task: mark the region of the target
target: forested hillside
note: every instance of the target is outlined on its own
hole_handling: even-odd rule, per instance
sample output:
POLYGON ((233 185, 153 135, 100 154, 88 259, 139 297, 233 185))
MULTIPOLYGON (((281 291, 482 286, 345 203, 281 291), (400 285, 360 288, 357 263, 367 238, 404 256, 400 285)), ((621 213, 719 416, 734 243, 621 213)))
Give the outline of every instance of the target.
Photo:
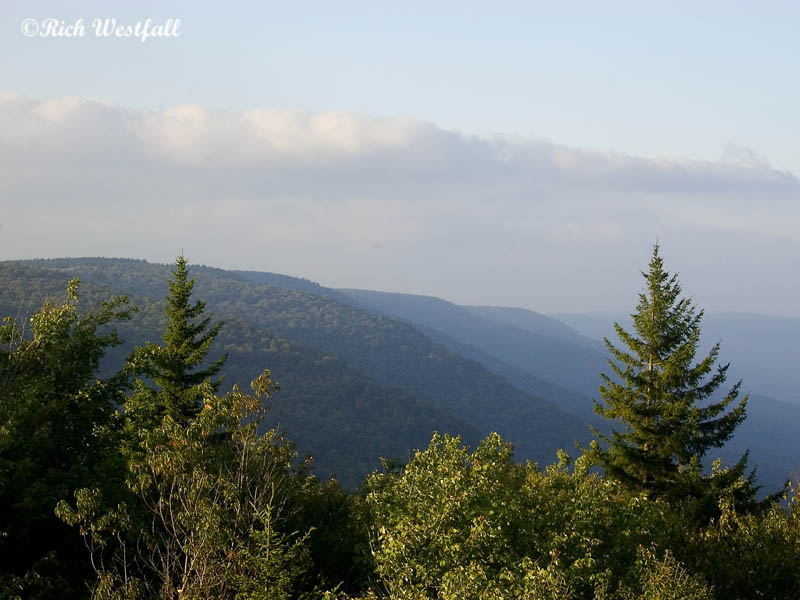
MULTIPOLYGON (((569 600, 742 600, 759 597, 793 600, 800 591, 800 517, 796 481, 780 495, 758 501, 745 454, 735 461, 704 470, 700 459, 725 442, 747 418, 739 387, 726 388, 726 369, 713 370, 718 347, 696 356, 701 321, 690 301, 678 301, 675 280, 666 276, 656 247, 633 331, 614 352, 617 378, 604 377, 598 413, 623 424, 569 455, 561 451, 547 467, 516 461, 512 445, 497 433, 483 434, 466 416, 480 414, 469 396, 461 413, 377 384, 337 356, 291 342, 233 313, 210 313, 181 256, 171 272, 166 300, 135 293, 128 299, 113 295, 113 282, 149 284, 140 273, 164 268, 135 261, 64 261, 0 265, 0 310, 10 315, 0 327, 0 539, 0 597, 42 599, 150 600, 172 599, 431 600, 531 598, 569 600), (343 490, 335 479, 320 481, 291 442, 320 446, 315 459, 317 471, 335 470, 359 489, 343 490), (424 440, 422 431, 435 427, 466 433, 470 439, 437 433, 424 440), (391 457, 378 471, 375 450, 391 457), (252 378, 252 394, 235 384, 252 378), (64 277, 81 270, 87 283, 64 277)), ((217 289, 266 296, 266 306, 283 307, 291 329, 328 319, 329 337, 346 322, 345 333, 373 331, 379 350, 386 339, 401 341, 408 325, 337 303, 328 296, 262 286, 198 269, 217 289), (316 318, 303 315, 303 303, 317 310, 316 318)), ((479 365, 450 354, 417 332, 408 341, 410 349, 436 349, 453 364, 479 365)), ((340 347, 355 354, 354 338, 340 347)))
MULTIPOLYGON (((279 425, 290 432, 301 453, 313 454, 317 471, 323 476, 333 473, 346 484, 355 485, 370 471, 378 467, 380 456, 400 458, 408 455, 409 450, 426 444, 432 430, 457 432, 474 441, 480 438, 474 425, 448 411, 427 405, 406 392, 384 388, 349 366, 340 358, 295 344, 229 315, 212 349, 215 354, 229 353, 225 371, 225 389, 237 382, 249 382, 264 368, 271 368, 283 390, 273 398, 273 409, 265 421, 265 426, 279 425)), ((0 269, 0 313, 12 315, 32 314, 46 297, 57 301, 63 298, 65 281, 63 273, 43 270, 34 267, 5 264, 0 269)), ((158 339, 166 321, 162 308, 163 300, 132 294, 131 301, 139 310, 129 322, 118 325, 120 336, 125 343, 108 351, 104 362, 111 368, 119 365, 135 345, 158 339)), ((83 306, 90 306, 114 294, 109 287, 86 282, 81 285, 83 306)))
MULTIPOLYGON (((606 359, 597 342, 558 321, 530 311, 492 307, 462 307, 435 298, 354 290, 337 291, 285 275, 197 267, 199 292, 207 300, 209 309, 229 323, 216 343, 231 353, 228 382, 246 381, 264 365, 272 365, 276 380, 296 383, 277 397, 273 418, 290 432, 301 451, 316 455, 318 473, 336 473, 343 482, 353 485, 377 464, 377 456, 401 457, 423 444, 431 431, 460 432, 471 443, 495 429, 515 444, 517 458, 549 463, 557 448, 573 448, 573 441, 589 439, 588 425, 606 427, 591 408, 606 359)), ((129 344, 113 352, 119 357, 136 343, 155 337, 164 320, 159 308, 170 267, 125 259, 60 259, 2 264, 3 278, 30 269, 4 288, 2 302, 8 315, 34 311, 46 294, 58 294, 67 278, 79 275, 93 296, 128 293, 143 310, 121 330, 129 344)), ((800 422, 800 406, 779 403, 744 383, 752 393, 747 419, 729 444, 715 453, 728 463, 748 448, 766 491, 778 489, 797 465, 800 446, 793 424, 800 422)), ((568 320, 591 335, 601 329, 576 317, 568 320)), ((741 356, 741 341, 733 350, 741 356)), ((733 362, 732 373, 741 373, 733 362)))
MULTIPOLYGON (((574 440, 587 437, 583 422, 546 401, 519 390, 502 377, 436 343, 402 320, 373 314, 328 296, 250 281, 254 276, 197 266, 197 294, 207 302, 208 310, 228 323, 217 340, 218 348, 229 352, 228 382, 247 381, 266 366, 287 390, 276 395, 276 411, 267 419, 278 419, 302 451, 315 454, 319 473, 336 472, 345 483, 354 484, 375 466, 378 456, 401 458, 426 442, 433 430, 457 432, 472 442, 494 430, 514 441, 517 458, 549 463, 559 447, 572 447, 574 440)), ((141 261, 108 259, 64 259, 2 264, 0 273, 4 280, 1 304, 9 315, 34 310, 46 295, 59 294, 68 278, 79 276, 91 295, 117 293, 129 294, 141 311, 119 331, 132 344, 155 338, 164 320, 159 308, 170 267, 141 261)), ((312 285, 300 280, 301 287, 312 285)))
MULTIPOLYGON (((563 318, 571 327, 556 319, 523 309, 496 307, 462 307, 436 298, 361 290, 341 290, 356 302, 381 314, 397 316, 422 328, 428 336, 453 350, 478 361, 490 371, 502 375, 520 389, 537 393, 596 427, 607 427, 594 413, 591 398, 597 398, 600 372, 607 370, 607 360, 603 342, 590 336, 607 336, 614 341, 614 316, 596 317, 569 314, 563 318)), ((796 434, 796 424, 800 422, 800 404, 787 404, 766 396, 755 385, 766 381, 762 374, 753 382, 744 378, 744 390, 751 392, 747 419, 725 447, 716 450, 710 460, 719 457, 726 463, 735 462, 736 458, 749 449, 760 480, 767 492, 779 489, 790 472, 800 467, 800 439, 796 434)), ((772 330, 755 332, 752 323, 781 321, 764 318, 747 320, 741 315, 729 334, 719 324, 733 319, 710 319, 709 334, 704 329, 701 348, 707 351, 713 342, 722 340, 721 358, 724 363, 730 360, 732 377, 739 378, 743 372, 753 373, 756 365, 768 363, 767 354, 757 352, 751 357, 744 349, 744 331, 750 331, 753 340, 762 340, 760 347, 778 334, 772 330), (746 367, 737 367, 737 360, 746 363, 746 367), (744 327, 743 320, 751 323, 749 327, 744 327)), ((783 320, 787 326, 776 345, 779 365, 793 354, 785 349, 794 334, 793 320, 783 320)), ((785 372, 781 383, 772 382, 768 389, 786 388, 792 380, 793 373, 785 372)), ((629 316, 616 316, 620 323, 630 325, 629 316)))
POLYGON ((484 306, 463 306, 465 310, 477 316, 487 320, 508 325, 526 331, 540 335, 571 342, 579 345, 588 346, 600 351, 605 351, 604 345, 597 340, 584 336, 558 319, 541 314, 529 309, 508 307, 484 306))
POLYGON ((583 394, 586 398, 583 414, 591 412, 590 396, 595 393, 600 382, 599 374, 606 364, 605 357, 594 342, 573 333, 564 325, 562 331, 549 319, 544 326, 535 329, 519 327, 499 317, 499 311, 463 307, 435 298, 359 290, 342 290, 357 302, 385 314, 400 317, 410 322, 438 330, 459 342, 476 346, 512 366, 525 371, 542 380, 551 382, 583 394), (484 318, 484 314, 493 315, 492 319, 484 318))

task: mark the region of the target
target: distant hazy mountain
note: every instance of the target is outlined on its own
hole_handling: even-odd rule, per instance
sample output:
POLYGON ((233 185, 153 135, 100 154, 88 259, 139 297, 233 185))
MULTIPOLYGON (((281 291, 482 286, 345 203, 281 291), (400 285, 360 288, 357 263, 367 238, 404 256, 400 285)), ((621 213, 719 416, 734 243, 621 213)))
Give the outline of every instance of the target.
POLYGON ((475 315, 493 322, 509 325, 535 334, 563 340, 586 346, 601 352, 605 351, 604 345, 596 339, 583 335, 563 322, 528 309, 522 308, 483 306, 464 306, 466 310, 475 315))
POLYGON ((783 402, 757 394, 751 394, 747 405, 747 417, 737 431, 733 439, 723 448, 709 451, 708 459, 721 456, 727 465, 739 457, 749 448, 751 452, 751 466, 756 466, 759 480, 767 491, 774 491, 787 479, 790 472, 800 475, 800 411, 800 404, 783 402))
POLYGON ((511 366, 524 371, 537 378, 587 397, 585 414, 591 414, 590 397, 596 394, 600 379, 599 374, 606 364, 606 360, 597 343, 548 318, 529 311, 521 312, 517 309, 463 307, 437 298, 421 296, 360 290, 340 290, 362 305, 385 314, 399 317, 409 322, 436 330, 460 343, 473 346, 511 366), (522 327, 512 323, 522 323, 522 327))
POLYGON ((598 313, 581 314, 561 313, 552 315, 553 318, 564 323, 572 329, 578 332, 584 336, 600 342, 606 337, 610 338, 615 337, 614 323, 618 322, 626 328, 630 327, 631 320, 629 315, 621 313, 608 312, 598 313))
MULTIPOLYGON (((441 331, 421 325, 417 326, 433 340, 468 358, 478 362, 491 372, 502 376, 517 388, 531 393, 546 399, 563 410, 568 411, 578 417, 585 423, 601 427, 603 423, 601 418, 594 414, 591 397, 542 379, 521 368, 515 367, 501 360, 495 356, 475 346, 457 341, 441 331)), ((591 439, 588 426, 577 439, 584 441, 591 439)))
MULTIPOLYGON (((701 351, 707 352, 715 342, 720 342, 720 360, 724 363, 730 363, 729 378, 734 381, 743 379, 743 389, 788 402, 800 402, 800 319, 736 313, 705 313, 702 323, 701 351)), ((605 336, 613 341, 617 340, 612 324, 617 321, 626 328, 630 328, 630 317, 622 314, 563 314, 554 316, 586 336, 600 340, 605 336)))
MULTIPOLYGON (((723 449, 711 450, 709 458, 720 456, 727 462, 734 460, 749 448, 751 452, 751 464, 757 466, 759 479, 768 490, 773 490, 785 479, 788 473, 800 471, 800 371, 800 319, 773 317, 765 315, 712 313, 703 315, 700 352, 707 352, 716 342, 720 342, 720 359, 722 363, 730 363, 728 383, 732 384, 741 379, 743 392, 750 393, 746 419, 733 438, 723 449)), ((554 316, 582 334, 599 339, 605 336, 614 343, 618 341, 613 325, 615 320, 628 330, 632 325, 628 315, 605 313, 601 314, 560 314, 554 316)))
POLYGON ((783 318, 749 314, 711 313, 703 319, 703 333, 707 344, 719 341, 721 345, 721 360, 731 363, 730 371, 736 379, 743 378, 744 388, 782 400, 800 403, 800 319, 783 318))
MULTIPOLYGON (((615 320, 629 328, 629 318, 617 315, 564 315, 564 321, 523 309, 495 307, 462 307, 436 298, 359 290, 340 290, 356 301, 384 314, 398 316, 423 328, 430 337, 456 351, 480 362, 489 370, 502 375, 520 389, 534 389, 563 408, 602 428, 610 425, 594 416, 590 397, 598 397, 599 373, 609 370, 602 336, 615 336, 613 324, 615 320)), ((726 447, 712 450, 708 456, 709 461, 721 456, 726 464, 734 463, 746 449, 751 449, 751 464, 758 467, 759 478, 769 492, 781 485, 791 471, 800 468, 800 437, 796 434, 800 423, 800 406, 768 397, 761 388, 748 384, 745 379, 744 391, 752 390, 746 421, 726 447)), ((731 362, 729 384, 744 376, 734 368, 734 360, 746 364, 746 343, 735 360, 737 349, 727 347, 732 339, 746 339, 748 328, 735 326, 735 332, 719 336, 717 327, 725 321, 708 318, 702 323, 706 350, 718 339, 722 339, 721 359, 731 362)), ((768 362, 768 355, 759 357, 760 362, 768 362)), ((787 340, 777 348, 784 352, 787 340)), ((759 361, 750 360, 750 370, 759 361)))

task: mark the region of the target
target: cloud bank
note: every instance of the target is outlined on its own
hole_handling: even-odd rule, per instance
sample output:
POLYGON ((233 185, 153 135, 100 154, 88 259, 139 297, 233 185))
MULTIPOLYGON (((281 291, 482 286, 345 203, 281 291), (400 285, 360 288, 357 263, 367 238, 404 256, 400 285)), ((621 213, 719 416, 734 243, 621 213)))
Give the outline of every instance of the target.
POLYGON ((76 255, 134 256, 167 262, 183 248, 190 260, 224 267, 257 268, 309 277, 329 285, 363 287, 434 294, 462 302, 512 304, 549 312, 632 307, 652 242, 661 239, 670 268, 683 272, 684 287, 710 308, 799 315, 797 277, 787 277, 800 260, 800 181, 794 174, 775 170, 753 151, 729 143, 719 163, 596 152, 510 136, 474 137, 409 118, 374 118, 339 112, 319 113, 285 110, 218 111, 191 104, 152 112, 69 98, 40 100, 10 93, 0 94, 1 258, 76 255))

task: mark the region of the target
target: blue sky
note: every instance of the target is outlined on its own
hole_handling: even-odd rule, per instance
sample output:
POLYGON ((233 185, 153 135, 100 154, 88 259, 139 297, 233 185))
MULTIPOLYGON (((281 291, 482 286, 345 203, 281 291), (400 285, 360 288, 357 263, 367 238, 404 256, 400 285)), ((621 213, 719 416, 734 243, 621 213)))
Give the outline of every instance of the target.
POLYGON ((676 3, 648 8, 639 3, 568 3, 554 11, 554 3, 452 2, 396 3, 357 2, 249 3, 231 7, 214 2, 14 2, 3 10, 2 56, 0 79, 18 91, 42 98, 70 94, 153 110, 190 102, 217 108, 275 107, 349 111, 372 116, 411 116, 450 129, 479 134, 510 133, 581 147, 629 153, 719 159, 728 144, 748 147, 777 167, 800 172, 800 159, 793 141, 799 139, 800 69, 800 6, 795 3, 676 3), (181 18, 181 38, 166 40, 27 39, 18 33, 24 17, 55 17, 68 21, 110 16, 127 23, 143 19, 181 18))
POLYGON ((218 247, 191 236, 183 245, 197 244, 196 259, 212 264, 285 271, 336 285, 431 293, 459 301, 516 304, 544 311, 622 309, 635 297, 638 273, 656 236, 664 241, 666 255, 711 308, 796 315, 798 283, 785 277, 798 264, 800 97, 800 9, 796 3, 673 3, 650 9, 639 3, 558 3, 374 2, 241 3, 233 8, 210 2, 11 2, 0 8, 0 89, 17 100, 5 102, 7 138, 30 144, 30 152, 17 159, 0 238, 0 253, 13 257, 40 254, 124 254, 168 261, 176 251, 143 231, 120 235, 112 229, 125 222, 125 207, 107 204, 101 220, 112 234, 79 229, 79 241, 56 234, 12 240, 10 221, 26 219, 47 231, 47 175, 31 176, 38 166, 60 173, 64 203, 87 219, 82 201, 111 183, 107 172, 121 172, 120 181, 148 180, 148 195, 170 194, 174 215, 190 214, 193 194, 232 218, 231 230, 217 233, 218 247), (180 38, 156 40, 24 37, 19 28, 24 18, 64 20, 115 17, 120 23, 181 18, 180 38), (245 243, 237 253, 230 241, 259 212, 295 234, 284 242, 245 243), (209 143, 244 162, 221 169, 204 190, 193 190, 186 169, 208 169, 210 155, 186 157, 209 143), (141 162, 143 150, 130 140, 137 139, 175 168, 171 171, 141 162), (91 170, 103 146, 119 155, 102 176, 91 170), (241 169, 270 176, 234 193, 241 169), (353 240, 363 233, 363 247, 328 239, 331 229, 353 240), (285 135, 307 136, 290 149, 275 131, 279 120, 285 135), (261 138, 236 127, 242 119, 260 124, 261 138), (585 267, 595 261, 630 273, 620 275, 585 267), (305 115, 346 115, 339 119, 297 120, 298 111, 305 115), (42 104, 75 97, 83 108, 42 104), (758 284, 743 291, 729 282, 743 278, 758 284), (154 122, 172 131, 173 137, 153 134, 154 122), (279 149, 277 155, 251 149, 263 143, 279 149), (479 268, 486 284, 475 287, 472 269, 479 268), (197 126, 191 132, 174 124, 188 118, 197 126), (430 156, 427 168, 414 163, 413 156, 430 156), (173 111, 189 103, 202 112, 173 111))

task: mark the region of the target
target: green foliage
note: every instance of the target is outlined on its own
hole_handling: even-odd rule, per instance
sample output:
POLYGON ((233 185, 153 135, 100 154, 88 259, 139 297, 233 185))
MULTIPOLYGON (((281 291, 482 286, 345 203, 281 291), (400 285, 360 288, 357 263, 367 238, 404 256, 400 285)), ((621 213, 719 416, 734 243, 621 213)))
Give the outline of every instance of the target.
POLYGON ((728 365, 714 367, 719 351, 719 343, 697 363, 693 365, 701 331, 702 311, 697 312, 689 299, 682 298, 677 276, 666 272, 656 244, 645 279, 647 288, 640 295, 636 313, 632 314, 635 334, 629 333, 615 323, 617 333, 629 351, 621 350, 606 339, 613 376, 604 374, 600 392, 605 404, 595 403, 595 410, 605 418, 623 423, 626 429, 613 431, 610 438, 594 431, 608 445, 605 449, 593 441, 589 454, 593 461, 604 468, 607 475, 616 479, 632 490, 648 492, 652 498, 663 497, 676 504, 693 497, 702 503, 699 513, 714 509, 722 491, 736 489, 737 500, 741 506, 753 505, 755 490, 750 482, 742 485, 747 458, 746 454, 732 469, 716 471, 710 478, 702 475, 700 462, 710 448, 723 446, 745 417, 746 396, 727 413, 728 407, 737 399, 741 382, 734 385, 726 397, 718 402, 711 401, 712 395, 725 382, 728 365))
POLYGON ((796 500, 792 501, 788 510, 776 504, 766 507, 761 514, 744 514, 736 511, 732 499, 723 499, 721 515, 706 528, 690 535, 690 542, 683 550, 685 562, 706 575, 707 580, 713 585, 718 597, 732 600, 761 598, 782 599, 788 600, 800 597, 800 514, 796 500))
MULTIPOLYGON (((185 366, 205 356, 212 338, 197 344, 194 335, 207 324, 207 319, 186 334, 186 311, 174 311, 174 307, 188 305, 187 276, 180 259, 167 308, 166 347, 145 353, 152 345, 137 349, 132 360, 151 368, 138 370, 151 374, 162 389, 154 394, 140 381, 134 396, 125 402, 126 433, 122 447, 130 497, 112 507, 100 489, 78 489, 74 506, 62 501, 57 511, 63 520, 80 528, 98 574, 94 594, 106 598, 171 597, 293 597, 297 591, 313 592, 321 585, 332 587, 348 582, 358 538, 356 523, 348 525, 356 499, 343 493, 333 481, 323 486, 302 467, 300 473, 293 473, 294 447, 273 429, 264 432, 265 402, 277 387, 266 372, 255 381, 256 398, 240 393, 237 387, 220 399, 215 394, 217 385, 208 379, 192 381, 191 377, 208 376, 208 371, 187 376, 178 369, 157 371, 158 363, 141 361, 142 356, 180 356, 180 349, 194 343, 196 353, 176 362, 185 366), (193 398, 200 411, 181 411, 159 410, 154 399, 169 398, 167 387, 178 399, 193 398), (307 573, 315 566, 313 578, 307 573)), ((347 589, 359 590, 363 575, 354 574, 347 589)), ((197 303, 192 318, 197 317, 203 303, 197 303)))
POLYGON ((273 430, 261 436, 257 429, 263 414, 261 395, 268 396, 274 389, 267 371, 254 384, 255 396, 244 394, 237 389, 221 397, 215 396, 210 384, 205 384, 204 408, 186 426, 166 414, 157 428, 139 430, 137 444, 128 451, 128 484, 136 499, 136 506, 119 505, 112 510, 105 509, 98 490, 79 490, 74 506, 62 501, 58 514, 71 525, 77 525, 92 551, 99 578, 95 596, 105 598, 236 598, 240 597, 289 598, 297 578, 308 568, 303 536, 281 533, 278 524, 282 521, 294 454, 291 444, 273 430))
MULTIPOLYGON (((668 550, 660 560, 652 549, 641 548, 637 562, 639 573, 639 581, 636 590, 626 586, 621 586, 616 595, 621 600, 713 600, 714 596, 711 589, 706 584, 702 575, 691 575, 678 560, 668 550)), ((597 600, 607 597, 605 591, 598 595, 597 600)))
MULTIPOLYGON (((209 350, 209 356, 228 355, 224 370, 227 382, 249 381, 268 364, 284 389, 263 422, 265 428, 279 426, 289 434, 302 454, 314 454, 314 472, 326 480, 332 473, 345 488, 355 489, 369 472, 379 466, 379 456, 406 457, 409 449, 426 445, 434 429, 461 433, 472 442, 480 438, 474 424, 408 391, 382 385, 333 352, 313 349, 275 335, 274 328, 254 324, 251 316, 262 309, 249 303, 273 297, 277 290, 232 279, 233 273, 194 267, 201 276, 192 290, 208 302, 206 315, 226 321, 209 350), (216 317, 208 312, 210 308, 220 311, 216 317)), ((140 309, 128 325, 120 328, 120 334, 128 343, 107 353, 105 365, 120 365, 137 346, 145 347, 148 340, 159 339, 169 324, 161 301, 153 299, 163 296, 164 282, 171 272, 168 266, 113 259, 71 259, 42 261, 43 269, 30 264, 0 263, 0 306, 11 312, 27 298, 25 289, 48 294, 58 290, 65 278, 78 272, 86 277, 82 296, 92 299, 108 298, 113 289, 131 289, 131 299, 140 309)), ((276 327, 307 307, 320 317, 316 304, 305 304, 306 295, 286 296, 279 294, 281 302, 265 304, 277 311, 269 317, 276 327)), ((127 410, 140 412, 141 421, 154 425, 159 419, 148 415, 146 408, 154 405, 152 386, 145 379, 133 395, 143 399, 137 407, 128 399, 127 410)), ((549 439, 560 438, 561 427, 543 416, 535 427, 548 430, 549 439)), ((479 387, 477 392, 491 399, 502 395, 502 391, 479 387)), ((391 340, 385 340, 383 358, 392 362, 391 340)), ((450 385, 455 377, 438 373, 440 386, 450 385)), ((534 404, 525 410, 539 418, 541 414, 534 404)), ((467 381, 452 389, 454 393, 472 384, 467 381)), ((338 318, 323 319, 334 329, 338 318)), ((418 349, 430 354, 431 343, 418 349)), ((219 390, 229 392, 230 386, 223 384, 219 390)), ((368 327, 373 319, 370 315, 363 326, 368 327)), ((465 365, 464 371, 475 376, 465 365)), ((335 331, 328 337, 335 340, 335 331)))
MULTIPOLYGON (((729 425, 704 429, 699 416, 683 438, 685 453, 674 439, 675 456, 689 457, 676 480, 683 490, 700 491, 703 502, 686 502, 591 472, 591 452, 574 463, 561 451, 558 462, 542 471, 534 464, 514 463, 511 445, 494 432, 471 451, 457 437, 435 434, 428 447, 407 460, 384 460, 386 472, 371 475, 359 494, 343 491, 335 480, 322 481, 309 474, 311 459, 298 464, 294 446, 266 420, 278 411, 266 409, 276 387, 267 371, 255 380, 252 395, 236 388, 219 396, 214 368, 195 370, 208 353, 221 346, 235 358, 227 366, 240 378, 256 362, 279 367, 299 400, 298 421, 306 419, 309 435, 335 432, 352 454, 341 453, 345 465, 377 439, 363 437, 351 414, 382 415, 374 429, 385 437, 421 422, 411 396, 389 394, 353 371, 340 359, 306 350, 233 318, 226 330, 207 329, 207 318, 194 325, 203 303, 189 304, 188 278, 180 263, 170 296, 192 312, 161 313, 160 306, 144 298, 134 334, 163 328, 166 348, 183 338, 194 350, 169 354, 185 370, 158 371, 151 360, 151 376, 165 377, 151 396, 144 384, 123 404, 127 376, 108 366, 110 376, 98 379, 104 353, 121 364, 125 354, 112 354, 118 337, 108 326, 130 315, 124 299, 117 299, 81 316, 74 283, 63 305, 46 305, 31 321, 30 336, 11 318, 0 329, 0 487, 3 564, 1 598, 75 598, 86 592, 79 580, 90 577, 92 598, 127 600, 150 598, 326 598, 476 599, 696 600, 752 598, 797 598, 800 593, 800 512, 795 488, 785 507, 772 503, 751 508, 742 502, 753 490, 739 472, 715 467, 707 477, 698 465, 705 444, 729 425), (310 401, 325 404, 327 420, 302 413, 310 401), (159 404, 152 400, 172 384, 179 402, 159 404), (90 549, 90 564, 81 561, 83 544, 90 549)), ((637 375, 653 386, 680 378, 663 372, 690 365, 687 385, 668 388, 677 398, 700 398, 715 379, 692 362, 700 317, 679 301, 690 338, 677 346, 680 360, 654 353, 653 369, 637 375)), ((709 413, 686 411, 681 403, 655 422, 682 424, 681 417, 709 413)), ((663 337, 681 338, 676 324, 663 337)), ((13 273, 21 282, 26 270, 14 266, 13 273)), ((42 284, 41 292, 59 281, 53 277, 42 284)), ((665 406, 666 392, 651 396, 665 406)), ((661 282, 674 292, 674 277, 661 282)))
POLYGON ((666 504, 648 502, 641 496, 630 496, 615 482, 587 473, 588 462, 582 458, 570 474, 566 454, 560 463, 541 473, 534 464, 518 465, 511 460, 511 447, 494 433, 470 453, 457 438, 436 435, 427 449, 418 453, 400 474, 373 474, 367 482, 367 501, 373 515, 372 543, 378 581, 373 593, 399 598, 516 597, 591 598, 595 590, 638 580, 634 567, 638 546, 656 541, 668 544, 673 516, 666 504))
POLYGON ((512 537, 515 532, 508 521, 520 513, 513 508, 517 500, 511 492, 522 485, 525 471, 512 463, 510 447, 496 435, 491 436, 470 456, 460 444, 460 439, 436 434, 425 451, 417 453, 398 478, 388 475, 373 475, 368 482, 368 503, 374 515, 375 527, 374 531, 376 571, 392 597, 432 597, 441 586, 458 586, 461 579, 457 574, 471 577, 497 579, 504 565, 513 563, 512 537))
POLYGON ((212 380, 225 363, 226 355, 222 356, 208 366, 194 370, 204 362, 214 340, 223 326, 220 322, 209 329, 210 318, 201 319, 205 306, 204 302, 191 303, 191 294, 196 280, 190 279, 185 258, 180 255, 176 261, 176 268, 169 282, 169 290, 164 309, 168 322, 163 336, 164 346, 158 346, 149 342, 142 347, 136 348, 130 359, 131 369, 150 377, 159 389, 151 390, 142 381, 137 385, 136 404, 128 407, 134 413, 150 412, 156 420, 165 414, 184 424, 198 413, 202 399, 201 384, 208 381, 212 391, 218 391, 222 379, 212 380))
POLYGON ((84 571, 75 565, 75 545, 71 532, 52 515, 57 502, 75 488, 96 485, 117 477, 114 448, 117 423, 115 408, 121 402, 127 379, 121 372, 101 380, 96 377, 100 360, 106 349, 119 343, 116 332, 108 326, 131 316, 125 297, 118 297, 81 316, 78 307, 78 280, 72 280, 67 287, 66 298, 58 305, 47 302, 30 320, 30 330, 14 318, 6 318, 0 328, 0 548, 9 594, 56 598, 78 589, 84 571))
POLYGON ((370 520, 368 511, 361 495, 344 491, 336 480, 332 478, 324 482, 313 476, 307 476, 301 471, 296 478, 291 497, 286 503, 293 508, 288 512, 284 531, 308 531, 304 544, 313 567, 314 577, 306 579, 303 591, 309 592, 316 589, 333 590, 350 594, 360 594, 374 575, 374 563, 369 552, 368 528, 370 520))
MULTIPOLYGON (((460 435, 472 445, 493 430, 514 441, 520 458, 547 461, 557 449, 585 436, 583 421, 558 409, 550 403, 516 389, 506 379, 488 372, 480 363, 466 359, 434 342, 405 321, 375 314, 337 300, 335 296, 292 289, 252 281, 247 274, 197 266, 192 272, 200 277, 194 289, 207 303, 206 307, 231 324, 237 316, 251 330, 288 340, 295 349, 313 349, 320 357, 344 362, 349 372, 313 389, 304 382, 310 372, 279 368, 270 361, 289 393, 281 398, 300 409, 287 408, 280 421, 301 449, 312 452, 323 478, 332 473, 354 488, 377 463, 377 456, 404 456, 408 450, 426 444, 433 429, 460 435), (305 386, 302 395, 288 385, 288 373, 305 386), (353 464, 352 439, 358 445, 358 469, 353 464), (325 404, 326 417, 316 418, 318 402, 325 404), (315 416, 314 427, 307 426, 306 415, 315 416), (348 435, 338 435, 340 428, 349 428, 348 435), (382 431, 380 435, 373 434, 373 426, 382 431), (364 407, 355 410, 356 400, 364 407), (395 422, 403 426, 393 431, 395 422)), ((94 258, 90 259, 62 259, 25 263, 81 275, 86 280, 133 294, 157 298, 162 295, 162 284, 169 267, 136 261, 94 258)), ((248 362, 244 355, 232 356, 239 343, 235 338, 227 350, 231 357, 225 370, 234 382, 231 361, 248 362)), ((250 380, 258 371, 260 366, 249 361, 249 373, 236 375, 239 381, 250 380)))

